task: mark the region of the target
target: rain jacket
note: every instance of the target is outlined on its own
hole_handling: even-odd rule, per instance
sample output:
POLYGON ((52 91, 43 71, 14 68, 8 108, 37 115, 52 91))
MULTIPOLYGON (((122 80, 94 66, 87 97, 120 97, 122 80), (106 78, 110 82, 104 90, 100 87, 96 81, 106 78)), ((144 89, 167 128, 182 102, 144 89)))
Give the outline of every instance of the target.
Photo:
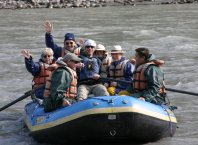
MULTIPOLYGON (((145 77, 147 80, 148 85, 148 89, 137 93, 135 91, 133 88, 133 85, 130 85, 127 89, 128 92, 132 93, 132 96, 137 98, 141 97, 145 98, 146 101, 157 104, 162 104, 164 101, 164 97, 159 94, 159 92, 160 88, 164 85, 163 82, 164 78, 164 74, 162 70, 156 65, 149 65, 147 69, 146 69, 144 73, 145 77)), ((148 62, 152 62, 150 61, 155 60, 155 56, 151 54, 148 60, 148 62)))
MULTIPOLYGON (((43 59, 39 59, 39 62, 38 62, 34 62, 32 57, 28 58, 30 59, 25 58, 25 62, 26 68, 34 77, 39 75, 41 71, 41 67, 39 63, 40 62, 41 62, 45 63, 41 60, 43 59)), ((43 99, 43 97, 45 86, 44 86, 40 88, 35 90, 35 96, 40 99, 43 99)))
POLYGON ((80 58, 82 58, 82 62, 84 65, 84 67, 79 70, 78 73, 79 81, 79 85, 83 84, 88 85, 92 85, 100 83, 99 80, 96 80, 92 79, 95 74, 99 74, 100 72, 101 61, 97 58, 93 57, 88 57, 85 55, 81 55, 80 58))
POLYGON ((75 99, 69 98, 68 97, 64 95, 67 89, 69 88, 72 81, 72 76, 67 68, 67 65, 63 62, 62 61, 59 63, 58 64, 62 66, 60 67, 53 72, 51 78, 51 95, 50 93, 49 97, 44 97, 44 103, 43 101, 45 111, 47 112, 55 109, 62 106, 63 100, 65 97, 70 103, 74 103, 75 101, 75 99))

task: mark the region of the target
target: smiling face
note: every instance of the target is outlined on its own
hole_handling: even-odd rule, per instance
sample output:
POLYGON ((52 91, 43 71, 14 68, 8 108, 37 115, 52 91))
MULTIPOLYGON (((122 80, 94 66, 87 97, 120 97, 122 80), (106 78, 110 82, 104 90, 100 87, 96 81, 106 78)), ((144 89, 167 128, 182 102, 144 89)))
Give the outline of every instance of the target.
POLYGON ((45 54, 43 57, 43 61, 48 64, 51 64, 52 60, 52 56, 49 54, 45 54))
POLYGON ((53 52, 51 48, 45 48, 42 53, 41 58, 42 59, 44 63, 51 64, 52 62, 53 56, 53 52))
POLYGON ((91 46, 85 46, 85 52, 87 55, 88 56, 92 57, 95 50, 95 47, 91 46))
POLYGON ((64 43, 64 47, 71 52, 73 51, 76 45, 76 43, 72 40, 66 40, 64 43))

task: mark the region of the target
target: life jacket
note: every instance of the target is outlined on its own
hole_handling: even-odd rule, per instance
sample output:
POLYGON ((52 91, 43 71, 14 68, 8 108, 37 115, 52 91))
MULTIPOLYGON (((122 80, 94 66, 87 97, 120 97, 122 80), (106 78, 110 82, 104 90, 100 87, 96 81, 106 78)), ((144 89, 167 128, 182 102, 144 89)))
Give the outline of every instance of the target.
MULTIPOLYGON (((81 47, 77 47, 73 49, 75 50, 72 52, 78 56, 80 56, 80 53, 81 47)), ((64 57, 69 51, 70 53, 70 51, 64 48, 62 48, 62 55, 60 56, 64 57)))
POLYGON ((108 66, 110 66, 112 59, 111 57, 106 57, 102 60, 101 64, 100 73, 101 77, 107 77, 107 70, 108 66))
POLYGON ((51 74, 51 72, 52 71, 48 70, 49 65, 45 63, 41 62, 39 62, 41 71, 40 71, 39 75, 35 76, 34 77, 32 81, 32 85, 34 89, 42 85, 45 85, 46 82, 49 78, 51 74))
MULTIPOLYGON (((77 95, 77 76, 76 71, 75 71, 68 67, 64 68, 68 71, 69 71, 70 74, 72 78, 72 80, 70 84, 68 89, 66 91, 64 95, 69 98, 75 98, 77 95)), ((49 97, 51 92, 51 78, 53 74, 54 73, 52 73, 46 83, 44 94, 45 97, 49 97)), ((59 65, 58 64, 56 69, 63 68, 59 65)))
POLYGON ((124 68, 127 63, 129 60, 125 60, 119 63, 115 66, 113 62, 111 64, 109 68, 109 72, 110 78, 119 79, 123 80, 124 78, 124 68))
MULTIPOLYGON (((147 90, 148 88, 148 81, 146 77, 145 76, 145 72, 150 65, 154 65, 158 67, 163 64, 159 63, 154 63, 157 62, 155 61, 160 62, 156 60, 154 61, 152 61, 141 65, 137 67, 137 68, 134 72, 133 85, 133 89, 134 87, 135 92, 140 92, 144 90, 147 90)), ((160 89, 158 93, 160 94, 165 93, 164 79, 161 83, 160 89)))

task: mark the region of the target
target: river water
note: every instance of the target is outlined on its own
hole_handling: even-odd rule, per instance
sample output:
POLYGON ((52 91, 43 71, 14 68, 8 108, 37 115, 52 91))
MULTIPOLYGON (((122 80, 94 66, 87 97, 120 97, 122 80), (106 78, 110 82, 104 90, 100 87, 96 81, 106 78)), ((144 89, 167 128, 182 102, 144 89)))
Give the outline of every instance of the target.
MULTIPOLYGON (((166 63, 162 68, 165 73, 166 85, 170 88, 195 92, 198 92, 198 68, 197 64, 198 56, 198 4, 190 5, 162 5, 127 7, 111 7, 83 9, 39 9, 17 10, 0 10, 0 88, 0 107, 1 107, 12 101, 31 88, 31 80, 32 76, 26 71, 23 58, 19 52, 23 49, 29 49, 36 61, 40 56, 41 49, 45 47, 44 36, 44 32, 43 24, 45 20, 50 20, 54 25, 53 34, 58 45, 62 45, 63 37, 66 32, 72 32, 76 34, 76 39, 83 38, 90 38, 96 40, 96 42, 104 44, 109 51, 113 45, 120 45, 124 47, 127 52, 126 56, 132 58, 134 55, 134 49, 140 46, 148 47, 157 57, 166 61, 166 63)), ((178 120, 178 128, 173 138, 165 138, 153 143, 146 143, 149 145, 198 145, 198 112, 198 96, 192 96, 171 92, 167 93, 172 104, 179 106, 175 113, 178 120)), ((23 106, 30 101, 30 97, 8 108, 0 113, 0 145, 41 145, 36 142, 28 135, 28 131, 23 126, 23 106)))

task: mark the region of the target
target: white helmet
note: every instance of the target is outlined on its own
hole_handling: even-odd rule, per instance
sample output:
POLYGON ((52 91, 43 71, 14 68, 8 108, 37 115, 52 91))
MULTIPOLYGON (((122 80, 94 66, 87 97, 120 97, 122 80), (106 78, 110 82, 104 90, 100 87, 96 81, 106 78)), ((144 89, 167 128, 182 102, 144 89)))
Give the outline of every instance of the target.
POLYGON ((93 46, 95 49, 96 45, 96 42, 93 40, 89 39, 85 41, 84 45, 85 47, 88 46, 93 46))

